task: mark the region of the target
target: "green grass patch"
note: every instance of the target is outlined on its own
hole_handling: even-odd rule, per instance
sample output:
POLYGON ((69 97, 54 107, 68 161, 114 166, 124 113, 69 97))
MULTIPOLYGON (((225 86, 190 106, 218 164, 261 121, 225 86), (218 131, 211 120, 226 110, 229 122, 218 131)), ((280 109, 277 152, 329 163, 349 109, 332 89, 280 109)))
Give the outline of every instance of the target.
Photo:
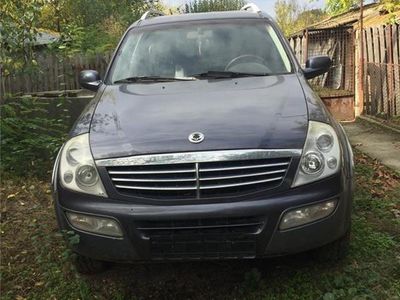
MULTIPOLYGON (((78 276, 71 263, 72 254, 66 246, 65 240, 57 230, 48 183, 34 179, 4 178, 1 187, 1 242, 2 257, 1 261, 2 299, 189 299, 320 299, 324 300, 341 299, 400 299, 400 217, 396 214, 400 207, 400 187, 398 175, 358 152, 356 156, 356 188, 354 202, 351 249, 348 257, 339 263, 317 263, 308 253, 288 257, 251 261, 210 262, 193 262, 187 263, 119 265, 104 273, 91 276, 78 276)), ((68 241, 72 243, 77 242, 73 233, 65 233, 68 241)))

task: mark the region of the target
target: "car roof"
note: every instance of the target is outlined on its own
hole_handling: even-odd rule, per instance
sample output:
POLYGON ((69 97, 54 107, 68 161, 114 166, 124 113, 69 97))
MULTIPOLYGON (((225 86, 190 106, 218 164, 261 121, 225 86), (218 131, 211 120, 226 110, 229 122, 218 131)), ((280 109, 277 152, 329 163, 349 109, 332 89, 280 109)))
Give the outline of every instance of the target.
POLYGON ((146 19, 137 21, 129 27, 168 24, 168 23, 185 22, 206 20, 212 20, 235 19, 260 19, 262 18, 272 20, 270 16, 262 12, 257 13, 253 12, 245 11, 225 11, 221 12, 194 13, 192 13, 163 16, 150 17, 146 19))

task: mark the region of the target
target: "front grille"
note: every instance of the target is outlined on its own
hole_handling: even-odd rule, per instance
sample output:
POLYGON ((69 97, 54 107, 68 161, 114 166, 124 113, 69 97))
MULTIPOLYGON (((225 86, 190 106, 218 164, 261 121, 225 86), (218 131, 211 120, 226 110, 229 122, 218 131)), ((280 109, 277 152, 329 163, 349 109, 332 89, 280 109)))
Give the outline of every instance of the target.
POLYGON ((150 240, 152 259, 196 259, 203 258, 207 259, 224 258, 251 258, 255 257, 256 249, 256 236, 262 229, 265 222, 262 218, 256 217, 242 217, 238 218, 204 219, 165 221, 143 221, 135 222, 136 229, 140 231, 142 235, 150 240))
POLYGON ((137 165, 123 166, 113 166, 107 168, 108 173, 115 187, 119 193, 131 196, 139 197, 165 199, 206 198, 230 196, 246 193, 275 188, 281 184, 284 178, 291 160, 290 156, 282 158, 249 159, 204 162, 182 163, 137 165))

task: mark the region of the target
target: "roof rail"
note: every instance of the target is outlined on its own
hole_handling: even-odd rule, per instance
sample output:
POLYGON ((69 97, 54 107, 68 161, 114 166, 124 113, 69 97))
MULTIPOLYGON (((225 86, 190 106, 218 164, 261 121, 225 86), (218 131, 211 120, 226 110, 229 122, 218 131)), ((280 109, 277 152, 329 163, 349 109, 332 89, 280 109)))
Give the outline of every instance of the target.
POLYGON ((256 13, 260 13, 261 11, 261 10, 257 5, 253 3, 250 3, 246 5, 241 8, 241 10, 246 11, 248 11, 256 13))
POLYGON ((165 14, 159 11, 152 9, 150 9, 141 16, 140 21, 146 20, 147 19, 153 16, 164 16, 165 14))

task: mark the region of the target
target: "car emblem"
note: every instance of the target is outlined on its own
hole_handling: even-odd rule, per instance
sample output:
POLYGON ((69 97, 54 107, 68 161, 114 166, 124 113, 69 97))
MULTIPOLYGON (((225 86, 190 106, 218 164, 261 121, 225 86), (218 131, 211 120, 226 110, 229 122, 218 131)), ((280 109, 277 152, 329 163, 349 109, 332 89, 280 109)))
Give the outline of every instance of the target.
POLYGON ((203 133, 199 132, 194 132, 190 134, 188 138, 191 143, 196 143, 194 144, 201 143, 204 139, 205 137, 203 133))

